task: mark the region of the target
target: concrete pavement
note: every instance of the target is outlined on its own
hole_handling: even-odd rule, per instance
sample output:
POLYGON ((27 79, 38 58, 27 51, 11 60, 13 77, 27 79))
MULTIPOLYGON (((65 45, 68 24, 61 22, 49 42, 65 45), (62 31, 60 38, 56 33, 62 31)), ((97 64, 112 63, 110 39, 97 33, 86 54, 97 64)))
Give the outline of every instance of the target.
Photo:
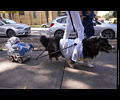
POLYGON ((26 61, 22 64, 20 64, 16 62, 12 63, 8 61, 6 53, 6 51, 1 51, 2 55, 0 58, 0 88, 7 88, 20 89, 27 85, 29 89, 59 89, 61 84, 61 80, 63 71, 60 69, 64 67, 64 61, 62 61, 62 63, 57 62, 53 61, 52 63, 48 61, 48 58, 46 57, 41 59, 35 60, 34 57, 35 59, 38 55, 39 51, 33 51, 32 56, 32 58, 30 60, 26 61))
MULTIPOLYGON (((22 89, 26 86, 28 86, 28 89, 117 89, 117 54, 116 50, 112 50, 109 54, 107 53, 102 52, 99 57, 95 59, 93 63, 95 66, 95 68, 88 68, 84 66, 83 62, 76 63, 75 65, 75 69, 71 69, 64 58, 60 58, 61 60, 60 62, 56 62, 56 61, 54 58, 52 62, 49 62, 48 56, 45 57, 41 59, 35 60, 35 58, 42 52, 40 51, 33 51, 33 53, 31 55, 31 59, 27 61, 26 61, 22 64, 20 64, 16 62, 12 63, 8 61, 8 58, 6 50, 2 50, 4 51, 0 51, 0 89, 22 89)), ((29 36, 21 37, 22 41, 26 42, 27 43, 31 43, 41 50, 42 49, 44 49, 41 45, 39 41, 39 37, 38 36, 42 34, 41 31, 45 34, 43 30, 39 31, 41 33, 37 33, 35 29, 34 31, 35 33, 33 34, 32 32, 31 36, 29 36), (27 41, 27 39, 29 40, 30 38, 30 41, 27 41), (36 44, 40 44, 38 45, 36 46, 36 44), (37 40, 36 38, 37 36, 37 40), (24 39, 25 37, 25 41, 24 39)), ((110 42, 113 43, 115 46, 117 44, 113 41, 110 42)), ((45 52, 44 55, 48 53, 46 52, 45 52)))
MULTIPOLYGON (((56 62, 54 58, 52 62, 49 62, 48 57, 48 56, 41 59, 36 60, 33 58, 36 58, 41 51, 33 51, 32 56, 32 57, 30 60, 26 61, 22 64, 20 64, 16 62, 12 63, 8 61, 8 57, 7 56, 6 51, 0 51, 1 56, 0 57, 0 89, 20 89, 24 88, 24 86, 28 85, 28 89, 116 89, 117 87, 117 61, 116 57, 117 58, 115 53, 105 54, 107 53, 101 53, 101 54, 94 62, 95 68, 89 68, 85 67, 83 63, 76 63, 75 65, 75 69, 71 69, 68 65, 64 58, 61 58, 61 62, 56 62)), ((44 53, 47 54, 47 52, 44 53)))

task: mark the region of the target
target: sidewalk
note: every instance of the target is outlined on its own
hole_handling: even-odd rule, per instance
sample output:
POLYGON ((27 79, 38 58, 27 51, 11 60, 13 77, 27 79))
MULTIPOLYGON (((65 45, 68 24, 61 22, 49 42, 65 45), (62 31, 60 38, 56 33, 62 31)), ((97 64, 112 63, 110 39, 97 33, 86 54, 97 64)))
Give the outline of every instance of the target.
MULTIPOLYGON (((33 51, 32 56, 32 57, 30 60, 26 61, 22 64, 20 64, 16 62, 12 63, 8 61, 8 59, 6 51, 0 51, 0 89, 23 89, 27 84, 29 90, 30 89, 116 89, 117 87, 117 60, 116 53, 109 53, 111 54, 101 53, 101 54, 94 62, 95 68, 89 68, 85 67, 83 63, 76 63, 75 65, 75 69, 70 69, 64 58, 61 58, 61 62, 56 62, 54 58, 52 62, 49 62, 48 57, 48 56, 41 59, 35 60, 35 59, 41 51, 33 51)), ((47 52, 44 53, 47 54, 47 52)))

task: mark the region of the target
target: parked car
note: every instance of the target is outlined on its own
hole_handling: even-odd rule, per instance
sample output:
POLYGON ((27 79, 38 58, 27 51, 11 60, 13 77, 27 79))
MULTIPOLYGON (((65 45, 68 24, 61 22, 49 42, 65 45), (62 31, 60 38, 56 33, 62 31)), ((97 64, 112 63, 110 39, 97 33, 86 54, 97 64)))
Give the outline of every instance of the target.
MULTIPOLYGON (((109 24, 103 23, 99 21, 95 21, 93 20, 95 30, 95 34, 96 36, 100 36, 105 37, 110 39, 113 38, 117 38, 117 25, 115 24, 109 24)), ((62 16, 60 17, 56 17, 52 22, 50 26, 49 32, 51 36, 59 37, 63 37, 66 25, 66 22, 67 16, 62 16)), ((77 35, 73 32, 73 28, 71 31, 71 33, 69 37, 70 38, 75 38, 76 36, 77 35)))
POLYGON ((29 26, 25 24, 20 23, 16 23, 15 21, 8 19, 2 19, 0 22, 0 36, 9 36, 7 37, 17 36, 29 34, 31 33, 31 29, 30 26, 29 26))
POLYGON ((51 23, 52 22, 47 22, 49 23, 43 24, 40 26, 44 28, 49 28, 51 23))

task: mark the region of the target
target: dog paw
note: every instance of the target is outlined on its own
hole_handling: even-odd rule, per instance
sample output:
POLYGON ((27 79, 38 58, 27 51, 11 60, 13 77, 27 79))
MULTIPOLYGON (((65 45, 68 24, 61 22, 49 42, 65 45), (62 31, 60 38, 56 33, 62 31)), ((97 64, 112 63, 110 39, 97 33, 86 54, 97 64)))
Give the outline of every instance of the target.
POLYGON ((92 68, 94 68, 94 65, 89 64, 88 66, 87 64, 87 67, 92 68))
POLYGON ((49 60, 50 63, 52 63, 52 60, 49 60))
POLYGON ((56 60, 57 63, 58 61, 58 63, 63 61, 61 60, 56 60))
POLYGON ((70 68, 73 68, 74 70, 74 64, 69 64, 70 68))

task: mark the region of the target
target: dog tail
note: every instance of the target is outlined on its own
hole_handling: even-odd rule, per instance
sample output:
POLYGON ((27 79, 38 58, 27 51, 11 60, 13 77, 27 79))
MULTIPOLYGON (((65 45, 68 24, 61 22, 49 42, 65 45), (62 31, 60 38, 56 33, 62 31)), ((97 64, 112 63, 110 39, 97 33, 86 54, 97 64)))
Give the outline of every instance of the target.
POLYGON ((50 38, 48 38, 44 35, 43 34, 40 38, 40 41, 47 51, 47 48, 50 41, 50 38))

